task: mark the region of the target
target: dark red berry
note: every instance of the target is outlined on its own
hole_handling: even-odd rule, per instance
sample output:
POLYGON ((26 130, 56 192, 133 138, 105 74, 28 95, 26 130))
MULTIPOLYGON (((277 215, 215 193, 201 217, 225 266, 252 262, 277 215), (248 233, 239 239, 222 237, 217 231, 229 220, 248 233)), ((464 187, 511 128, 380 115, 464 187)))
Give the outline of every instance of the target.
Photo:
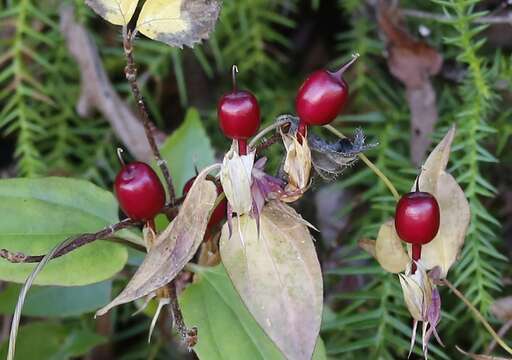
MULTIPOLYGON (((213 211, 210 217, 210 219, 207 225, 207 233, 213 229, 224 220, 227 212, 227 201, 225 197, 217 206, 213 211)), ((188 193, 194 182, 197 177, 192 177, 194 178, 189 179, 184 186, 183 191, 184 197, 188 193)), ((221 184, 217 184, 217 194, 220 195, 223 191, 221 184)))
POLYGON ((246 140, 254 135, 257 131, 260 125, 260 109, 256 98, 251 92, 247 91, 237 90, 236 81, 235 73, 238 71, 234 65, 233 70, 233 90, 229 93, 223 95, 218 104, 217 110, 221 128, 224 134, 228 137, 239 141, 239 148, 240 154, 245 154, 246 140))
POLYGON ((341 111, 346 103, 348 98, 348 85, 342 78, 338 78, 336 75, 325 70, 318 70, 309 76, 302 85, 299 90, 296 100, 296 110, 300 119, 309 126, 314 125, 325 125, 333 121, 341 111))
POLYGON ((161 210, 165 204, 165 191, 157 175, 149 165, 141 162, 135 162, 124 165, 116 177, 114 189, 121 208, 126 215, 135 220, 152 220, 161 210))
POLYGON ((440 223, 440 209, 437 201, 431 193, 416 191, 404 195, 399 201, 396 207, 395 218, 395 226, 398 236, 404 241, 411 244, 420 245, 425 245, 434 239, 438 232, 440 223))
POLYGON ((354 55, 352 60, 343 65, 338 71, 332 72, 325 70, 318 70, 311 74, 304 82, 299 89, 296 99, 296 111, 300 120, 298 132, 305 137, 306 127, 316 125, 320 126, 328 124, 334 120, 343 109, 348 99, 349 91, 348 85, 343 78, 343 74, 352 64, 356 60, 358 56, 354 55))

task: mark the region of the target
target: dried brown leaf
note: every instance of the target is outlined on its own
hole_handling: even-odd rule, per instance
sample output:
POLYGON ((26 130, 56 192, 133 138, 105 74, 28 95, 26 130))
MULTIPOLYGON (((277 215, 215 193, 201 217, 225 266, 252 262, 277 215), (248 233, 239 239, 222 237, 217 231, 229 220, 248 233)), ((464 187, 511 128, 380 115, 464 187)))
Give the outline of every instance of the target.
POLYGON ((396 232, 393 220, 389 220, 381 226, 376 242, 375 250, 376 258, 381 266, 387 271, 394 273, 398 273, 404 271, 407 265, 410 261, 410 258, 404 248, 403 242, 401 241, 396 232))
POLYGON ((132 301, 147 295, 172 281, 175 277, 192 258, 202 242, 209 218, 210 213, 214 206, 217 195, 216 187, 212 181, 206 180, 206 176, 220 165, 216 164, 205 169, 198 175, 186 197, 178 215, 172 223, 159 235, 150 249, 143 262, 126 287, 113 301, 98 311, 95 315, 103 315, 115 306, 132 301))
POLYGON ((429 78, 440 71, 443 61, 441 54, 424 42, 413 38, 404 27, 396 23, 397 15, 396 10, 382 5, 379 9, 379 26, 388 39, 388 65, 390 72, 406 86, 406 94, 408 103, 411 110, 411 158, 415 164, 420 164, 431 143, 431 136, 438 117, 435 91, 429 78))
POLYGON ((425 267, 429 269, 439 266, 441 270, 441 278, 446 277, 448 271, 455 261, 463 245, 470 218, 470 210, 468 202, 462 189, 453 177, 445 171, 449 158, 452 143, 455 133, 455 128, 453 127, 431 153, 422 168, 420 179, 420 190, 432 193, 440 204, 440 226, 438 234, 433 241, 423 246, 421 259, 425 267))
MULTIPOLYGON (((255 220, 246 215, 233 221, 233 233, 230 239, 228 228, 224 226, 220 242, 221 258, 234 285, 248 309, 267 334, 288 359, 299 360, 310 360, 320 328, 323 300, 322 275, 312 238, 306 226, 297 219, 298 215, 292 217, 274 202, 270 202, 265 207, 261 215, 259 233, 255 220)), ((289 208, 288 212, 293 213, 293 209, 289 208)))

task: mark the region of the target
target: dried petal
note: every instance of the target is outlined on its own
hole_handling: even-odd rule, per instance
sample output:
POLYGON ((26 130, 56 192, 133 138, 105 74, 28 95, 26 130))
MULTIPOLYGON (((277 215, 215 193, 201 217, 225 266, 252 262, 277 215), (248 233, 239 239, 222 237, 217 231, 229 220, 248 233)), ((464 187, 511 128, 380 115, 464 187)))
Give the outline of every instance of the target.
POLYGON ((413 274, 411 274, 410 263, 407 267, 406 274, 399 274, 400 284, 401 284, 405 302, 410 313, 413 318, 418 321, 428 321, 427 314, 428 316, 428 311, 432 302, 432 284, 421 262, 417 262, 418 270, 413 274))
POLYGON ((345 139, 341 139, 333 143, 328 143, 321 138, 311 134, 308 137, 308 142, 311 149, 312 163, 316 172, 326 181, 332 181, 338 176, 347 168, 354 164, 357 160, 357 155, 362 152, 377 146, 377 144, 372 144, 364 145, 365 137, 362 129, 357 129, 354 133, 354 140, 345 139))
POLYGON ((285 189, 286 192, 289 196, 281 198, 284 202, 293 202, 300 198, 310 185, 311 165, 311 152, 307 141, 303 141, 300 143, 295 135, 290 135, 281 131, 281 134, 286 152, 286 156, 283 169, 288 176, 288 184, 285 189))
POLYGON ((236 142, 234 142, 231 148, 226 154, 224 158, 220 174, 220 178, 224 193, 233 212, 241 215, 250 213, 253 203, 251 191, 252 179, 252 173, 255 155, 255 151, 250 152, 249 154, 240 156, 237 150, 236 142))

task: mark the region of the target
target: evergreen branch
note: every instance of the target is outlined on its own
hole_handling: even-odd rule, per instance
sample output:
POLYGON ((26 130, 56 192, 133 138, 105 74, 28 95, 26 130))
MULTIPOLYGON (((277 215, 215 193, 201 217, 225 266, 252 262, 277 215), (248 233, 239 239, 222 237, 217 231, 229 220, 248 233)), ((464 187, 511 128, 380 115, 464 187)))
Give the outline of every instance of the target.
MULTIPOLYGON (((440 22, 450 22, 457 21, 457 17, 452 16, 445 14, 437 14, 419 10, 413 9, 401 9, 400 13, 406 16, 416 18, 423 19, 432 20, 440 22)), ((512 12, 508 12, 503 15, 489 16, 485 16, 474 18, 471 22, 478 24, 505 24, 512 25, 512 12)))

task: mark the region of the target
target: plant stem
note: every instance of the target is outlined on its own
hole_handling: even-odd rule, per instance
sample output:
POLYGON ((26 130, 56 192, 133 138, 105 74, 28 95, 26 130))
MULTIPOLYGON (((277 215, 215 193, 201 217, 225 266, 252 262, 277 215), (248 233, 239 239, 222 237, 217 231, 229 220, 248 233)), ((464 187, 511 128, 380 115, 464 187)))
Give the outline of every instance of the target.
POLYGON ((146 137, 156 160, 157 164, 160 168, 167 184, 169 196, 169 203, 174 205, 175 197, 175 191, 171 175, 166 161, 162 157, 155 140, 153 130, 154 132, 154 125, 150 120, 149 113, 145 105, 144 100, 137 82, 137 70, 133 55, 133 40, 136 32, 132 32, 123 27, 123 44, 124 52, 127 62, 125 69, 125 75, 130 85, 132 93, 134 97, 140 113, 142 117, 146 137))
POLYGON ((252 149, 254 149, 258 141, 266 135, 271 132, 283 126, 292 122, 293 117, 290 115, 282 115, 278 117, 274 123, 260 131, 258 134, 253 137, 248 146, 252 149))
MULTIPOLYGON (((80 235, 74 238, 74 240, 56 252, 51 259, 57 258, 75 250, 85 245, 100 239, 108 238, 118 231, 138 224, 140 222, 130 219, 126 219, 118 223, 109 226, 95 233, 89 233, 80 235)), ((46 255, 26 255, 22 253, 11 252, 11 251, 4 249, 0 249, 0 257, 3 258, 12 263, 34 263, 42 261, 46 255)), ((68 238, 72 239, 73 237, 68 238)))
POLYGON ((237 139, 238 145, 238 149, 239 155, 246 155, 247 153, 247 141, 244 139, 239 139, 238 141, 237 139))
MULTIPOLYGON (((384 183, 388 188, 397 202, 400 198, 400 195, 392 183, 376 165, 371 162, 364 154, 360 153, 359 152, 358 156, 384 183)), ((325 125, 324 127, 332 133, 340 138, 345 138, 347 137, 331 125, 325 125)))
POLYGON ((412 274, 415 274, 417 268, 416 263, 416 262, 420 260, 422 247, 420 244, 412 244, 412 261, 413 259, 411 270, 412 274))
POLYGON ((177 296, 175 280, 168 284, 171 311, 173 319, 174 326, 176 330, 185 341, 189 349, 193 347, 197 342, 197 328, 193 327, 189 329, 185 324, 177 296))
POLYGON ((512 354, 512 348, 508 346, 504 340, 499 336, 487 321, 482 315, 468 299, 449 281, 446 279, 442 279, 441 282, 447 286, 457 297, 461 299, 466 306, 472 311, 475 316, 484 326, 494 339, 504 350, 510 354, 512 354))

